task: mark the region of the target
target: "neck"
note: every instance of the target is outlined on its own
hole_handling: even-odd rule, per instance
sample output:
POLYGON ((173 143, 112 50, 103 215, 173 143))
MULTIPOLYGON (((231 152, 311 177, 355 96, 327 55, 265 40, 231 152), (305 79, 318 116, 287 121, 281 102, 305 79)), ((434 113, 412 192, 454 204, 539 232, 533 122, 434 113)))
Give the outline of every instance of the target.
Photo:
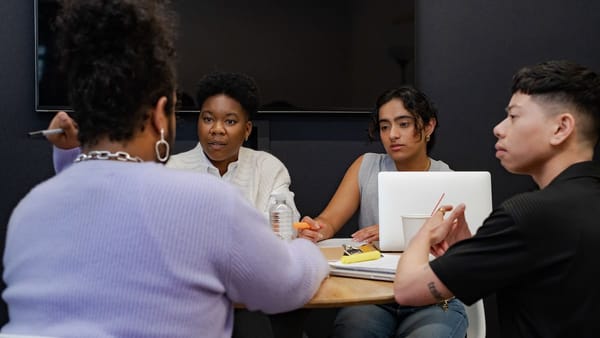
POLYGON ((219 171, 220 176, 222 176, 227 172, 229 164, 234 161, 214 161, 210 159, 209 160, 219 171))
POLYGON ((234 159, 230 159, 218 161, 211 159, 206 152, 202 149, 204 156, 213 166, 219 170, 220 177, 221 176, 222 176, 228 171, 228 167, 230 163, 235 162, 239 160, 239 150, 237 155, 234 159))
POLYGON ((424 155, 409 161, 405 161, 401 162, 397 161, 395 163, 397 171, 429 171, 431 164, 431 160, 426 154, 424 155))
POLYGON ((593 159, 593 149, 588 149, 588 150, 579 152, 575 151, 568 151, 562 152, 547 161, 536 171, 530 174, 541 190, 548 185, 561 173, 566 169, 576 163, 590 161, 593 159))
POLYGON ((111 141, 107 138, 103 138, 98 143, 91 146, 84 146, 81 151, 86 154, 92 151, 107 151, 113 153, 124 152, 133 157, 138 157, 144 161, 155 161, 155 155, 154 150, 144 144, 140 138, 135 138, 126 142, 117 142, 111 141))

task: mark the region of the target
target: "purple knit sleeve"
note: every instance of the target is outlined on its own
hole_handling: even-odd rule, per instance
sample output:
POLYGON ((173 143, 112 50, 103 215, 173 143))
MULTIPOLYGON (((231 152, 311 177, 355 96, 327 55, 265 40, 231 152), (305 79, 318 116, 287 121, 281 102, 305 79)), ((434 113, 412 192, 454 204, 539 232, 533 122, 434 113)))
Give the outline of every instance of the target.
POLYGON ((53 162, 56 175, 72 164, 76 157, 81 153, 81 149, 79 147, 70 149, 61 149, 53 146, 53 162))

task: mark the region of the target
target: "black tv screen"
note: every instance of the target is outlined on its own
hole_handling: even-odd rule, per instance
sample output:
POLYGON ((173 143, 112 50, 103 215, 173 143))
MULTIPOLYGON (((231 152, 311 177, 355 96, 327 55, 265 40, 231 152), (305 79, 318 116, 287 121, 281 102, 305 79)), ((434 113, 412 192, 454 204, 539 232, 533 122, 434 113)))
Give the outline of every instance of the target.
MULTIPOLYGON (((181 111, 198 111, 194 100, 196 83, 205 74, 212 71, 230 71, 247 73, 256 80, 260 90, 262 104, 260 110, 265 113, 314 112, 366 112, 371 110, 377 96, 384 90, 390 87, 414 82, 414 0, 326 0, 258 0, 254 1, 240 0, 221 1, 215 0, 181 0, 171 2, 178 16, 177 65, 181 111)), ((66 79, 58 70, 54 47, 55 32, 52 25, 60 6, 58 0, 35 0, 36 111, 69 110, 66 79)))

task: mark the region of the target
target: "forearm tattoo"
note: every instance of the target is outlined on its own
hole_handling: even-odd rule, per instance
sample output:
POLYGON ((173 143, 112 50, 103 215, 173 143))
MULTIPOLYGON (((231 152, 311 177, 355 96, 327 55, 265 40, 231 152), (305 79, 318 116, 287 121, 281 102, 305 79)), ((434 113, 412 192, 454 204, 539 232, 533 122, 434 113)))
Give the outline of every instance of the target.
POLYGON ((445 299, 444 298, 440 292, 436 289, 434 282, 429 282, 427 285, 430 292, 438 302, 438 305, 445 311, 449 310, 448 309, 448 301, 453 298, 445 299))
POLYGON ((433 296, 438 302, 444 301, 444 297, 442 295, 436 288, 434 282, 430 282, 427 284, 430 292, 433 296))

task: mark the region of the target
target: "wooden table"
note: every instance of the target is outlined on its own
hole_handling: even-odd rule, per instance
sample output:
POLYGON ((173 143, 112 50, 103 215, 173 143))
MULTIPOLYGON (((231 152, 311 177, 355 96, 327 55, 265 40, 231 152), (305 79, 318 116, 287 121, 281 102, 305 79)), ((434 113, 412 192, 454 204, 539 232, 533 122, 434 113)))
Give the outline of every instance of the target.
MULTIPOLYGON (((280 314, 271 315, 271 322, 274 338, 303 338, 303 333, 304 323, 311 309, 322 308, 332 308, 366 304, 382 304, 394 302, 393 283, 391 282, 335 276, 330 276, 324 280, 316 293, 311 300, 300 309, 280 314)), ((320 247, 324 255, 328 260, 337 259, 341 256, 342 250, 339 242, 344 240, 335 239, 327 241, 320 247), (329 242, 331 246, 326 246, 329 242)), ((237 304, 239 308, 244 306, 237 304)), ((351 239, 344 239, 347 242, 351 239)))
MULTIPOLYGON (((324 280, 314 296, 303 308, 326 308, 368 304, 382 304, 394 302, 393 286, 393 282, 380 281, 364 279, 335 276, 330 276, 324 280)), ((245 308, 244 304, 235 304, 234 308, 245 308)))
MULTIPOLYGON (((274 337, 279 338, 299 338, 303 337, 303 333, 304 323, 311 309, 326 308, 333 308, 357 305, 370 304, 382 304, 394 302, 393 283, 391 282, 335 276, 330 276, 323 281, 318 290, 311 300, 300 309, 289 312, 271 316, 271 321, 274 337)), ((322 253, 329 260, 338 260, 342 253, 341 242, 347 242, 351 239, 333 239, 320 244, 322 253)))
POLYGON ((330 276, 324 280, 314 297, 302 308, 297 310, 270 316, 273 333, 273 337, 278 338, 303 338, 304 323, 311 309, 326 308, 332 308, 365 304, 381 304, 394 302, 393 287, 393 282, 379 281, 346 277, 330 276))
MULTIPOLYGON (((331 276, 324 280, 314 297, 303 308, 316 308, 339 307, 368 304, 380 304, 394 302, 393 287, 393 282, 335 276, 331 276)), ((341 246, 342 243, 350 244, 352 239, 332 239, 318 243, 321 251, 328 261, 334 261, 341 257, 343 250, 341 246)))
POLYGON ((391 282, 363 279, 333 276, 324 280, 316 294, 303 308, 311 308, 340 307, 365 304, 380 304, 394 302, 393 283, 391 282))
MULTIPOLYGON (((336 276, 328 276, 322 283, 314 296, 303 308, 321 308, 342 307, 355 305, 374 304, 382 304, 394 302, 393 286, 393 282, 336 276)), ((320 245, 321 251, 327 260, 337 260, 341 255, 343 251, 339 243, 350 242, 351 239, 332 239, 322 242, 326 245, 320 245), (327 243, 332 243, 328 247, 327 243)), ((235 308, 244 308, 243 304, 236 304, 235 308)))

